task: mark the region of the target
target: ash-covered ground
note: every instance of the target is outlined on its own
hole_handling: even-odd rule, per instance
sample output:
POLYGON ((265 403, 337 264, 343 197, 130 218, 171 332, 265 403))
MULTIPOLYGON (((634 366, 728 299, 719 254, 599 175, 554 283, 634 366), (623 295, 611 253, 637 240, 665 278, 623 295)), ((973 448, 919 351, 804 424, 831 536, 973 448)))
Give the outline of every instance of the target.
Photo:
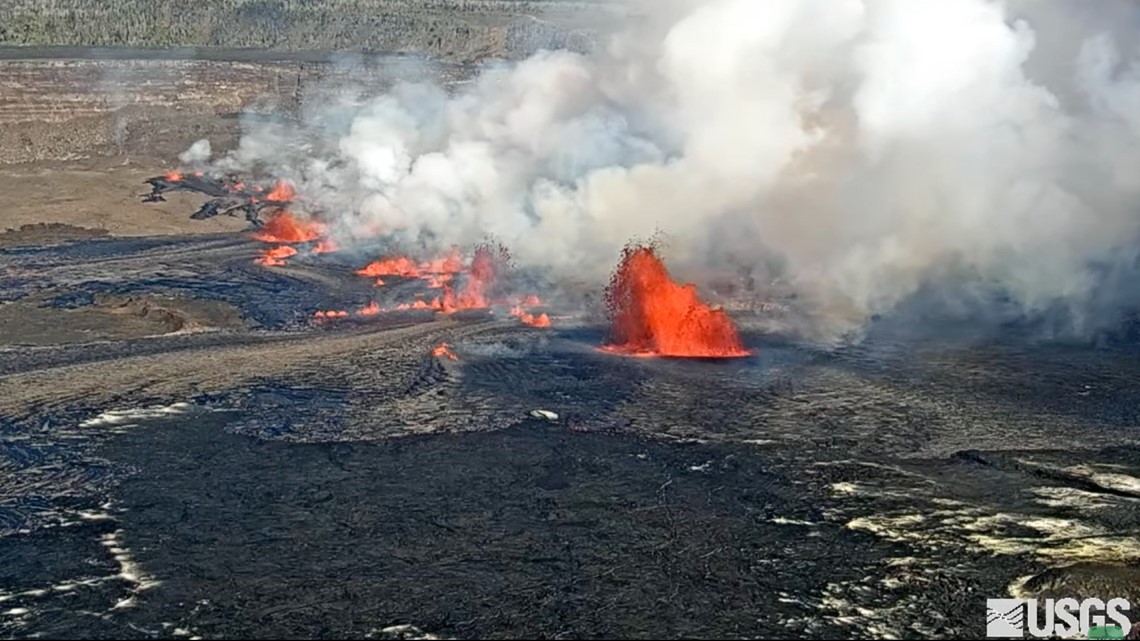
POLYGON ((885 317, 857 346, 837 347, 796 340, 780 330, 782 305, 731 306, 751 357, 725 360, 631 358, 598 351, 608 328, 580 312, 580 300, 548 299, 549 328, 529 327, 506 313, 395 311, 316 322, 317 311, 396 306, 422 292, 422 280, 395 278, 381 287, 354 272, 381 253, 299 253, 277 268, 256 263, 267 245, 249 237, 241 218, 188 219, 202 199, 175 192, 166 203, 141 204, 142 179, 160 168, 130 159, 11 167, 1 177, 19 185, 20 214, 0 240, 0 632, 4 637, 360 637, 377 638, 554 637, 981 637, 987 599, 1012 595, 1140 600, 1140 462, 1136 427, 1140 348, 1121 340, 1092 345, 1042 341, 1015 330, 978 332, 968 324, 919 330, 908 316, 885 317))

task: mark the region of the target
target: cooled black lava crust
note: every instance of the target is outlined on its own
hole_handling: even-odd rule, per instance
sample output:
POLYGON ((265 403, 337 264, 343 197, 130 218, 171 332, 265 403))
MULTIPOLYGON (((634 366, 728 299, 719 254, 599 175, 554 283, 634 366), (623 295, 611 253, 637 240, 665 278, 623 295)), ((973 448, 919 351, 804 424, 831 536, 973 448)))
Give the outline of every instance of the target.
POLYGON ((416 282, 377 288, 352 273, 364 256, 300 256, 279 270, 253 265, 257 243, 236 237, 88 240, 51 248, 0 251, 4 296, 9 305, 53 306, 62 315, 91 306, 97 295, 184 297, 228 302, 250 319, 250 328, 22 349, 16 329, 0 355, 0 634, 6 637, 543 637, 978 637, 984 634, 985 598, 1011 594, 1140 599, 1136 557, 1140 552, 1140 469, 1136 433, 1140 353, 1126 344, 1097 349, 991 333, 983 339, 877 331, 857 347, 823 348, 756 331, 749 318, 738 318, 754 357, 723 362, 629 359, 595 351, 604 328, 566 320, 545 331, 481 313, 445 319, 428 314, 391 314, 333 325, 309 323, 313 310, 357 308, 375 296, 383 306, 412 296, 416 282), (441 341, 451 344, 458 362, 430 355, 441 341), (556 421, 528 418, 533 408, 557 412, 556 421))

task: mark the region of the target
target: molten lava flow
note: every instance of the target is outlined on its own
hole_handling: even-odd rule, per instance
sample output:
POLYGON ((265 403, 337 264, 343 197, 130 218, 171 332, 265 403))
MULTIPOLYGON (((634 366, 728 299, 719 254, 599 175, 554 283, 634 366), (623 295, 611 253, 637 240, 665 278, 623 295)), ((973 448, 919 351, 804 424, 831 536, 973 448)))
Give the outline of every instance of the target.
POLYGON ((285 243, 297 243, 313 241, 325 235, 326 230, 324 225, 315 221, 304 221, 294 218, 292 214, 285 210, 278 210, 266 223, 262 230, 254 234, 253 238, 264 242, 285 243))
POLYGON ((535 327, 544 328, 548 328, 552 325, 547 313, 541 313, 536 317, 519 306, 515 306, 510 310, 510 314, 520 319, 522 323, 535 327))
POLYGON ((345 318, 349 315, 347 311, 339 310, 331 310, 329 311, 318 311, 314 313, 314 318, 318 320, 345 318))
POLYGON ((297 250, 287 244, 267 249, 260 258, 255 259, 255 262, 268 266, 283 266, 286 264, 284 259, 298 254, 297 250))
POLYGON ((452 280, 453 276, 450 274, 428 274, 423 277, 428 284, 428 288, 433 289, 442 289, 446 284, 452 280))
POLYGON ((442 343, 432 350, 432 355, 438 357, 445 357, 458 362, 458 357, 451 351, 450 346, 446 343, 442 343))
POLYGON ((430 305, 420 302, 412 305, 404 304, 397 306, 397 310, 430 308, 445 312, 450 312, 462 309, 489 308, 487 293, 494 281, 499 263, 504 264, 510 259, 505 248, 483 245, 476 249, 464 288, 457 293, 449 284, 462 269, 462 261, 458 248, 453 247, 447 255, 439 259, 418 263, 405 256, 392 257, 374 261, 356 272, 358 275, 370 277, 394 276, 423 279, 431 289, 443 289, 443 295, 430 305))
POLYGON ((170 182, 179 182, 183 180, 183 175, 176 171, 171 170, 164 174, 164 179, 170 182))
POLYGON ((441 288, 443 284, 451 279, 452 275, 462 270, 462 263, 458 248, 453 248, 447 256, 418 264, 406 255, 378 260, 355 272, 359 275, 371 277, 388 276, 397 276, 411 278, 420 278, 428 282, 429 288, 441 288))
POLYGON ((417 300, 410 304, 408 303, 401 303, 394 308, 399 311, 414 310, 428 310, 426 309, 442 310, 442 305, 440 299, 437 297, 430 303, 421 300, 417 300))
POLYGON ((378 278, 375 281, 375 286, 379 287, 385 285, 385 283, 382 279, 378 278))
POLYGON ((421 273, 418 265, 409 257, 398 257, 378 260, 371 263, 356 272, 358 275, 372 277, 390 276, 419 277, 421 273))
POLYGON ((357 315, 368 316, 377 315, 382 311, 377 302, 374 300, 369 303, 369 305, 357 311, 357 315))
POLYGON ((606 291, 606 302, 612 326, 610 343, 601 348, 607 351, 627 354, 684 357, 737 357, 750 355, 743 346, 731 318, 722 310, 713 310, 698 297, 694 285, 679 285, 671 279, 664 265, 652 247, 632 245, 627 247, 606 291))
POLYGON ((266 194, 265 199, 274 202, 289 202, 295 199, 295 192, 293 186, 285 180, 279 179, 275 184, 271 191, 266 194))
POLYGON ((463 309, 480 309, 489 307, 488 294, 495 281, 498 271, 509 262, 509 255, 504 247, 486 244, 476 247, 464 289, 457 293, 447 283, 443 284, 442 310, 446 313, 463 309))

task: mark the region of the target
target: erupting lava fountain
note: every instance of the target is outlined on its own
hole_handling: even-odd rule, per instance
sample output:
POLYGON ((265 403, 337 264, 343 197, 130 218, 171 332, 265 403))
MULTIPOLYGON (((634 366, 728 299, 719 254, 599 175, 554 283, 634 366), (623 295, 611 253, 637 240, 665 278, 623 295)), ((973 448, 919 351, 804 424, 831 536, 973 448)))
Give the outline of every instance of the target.
POLYGON ((638 356, 658 356, 700 358, 728 358, 750 356, 751 352, 745 349, 730 317, 722 310, 714 310, 699 299, 694 284, 680 285, 671 279, 663 263, 652 246, 630 245, 623 250, 623 256, 606 290, 605 299, 612 324, 610 342, 600 348, 605 351, 638 356))

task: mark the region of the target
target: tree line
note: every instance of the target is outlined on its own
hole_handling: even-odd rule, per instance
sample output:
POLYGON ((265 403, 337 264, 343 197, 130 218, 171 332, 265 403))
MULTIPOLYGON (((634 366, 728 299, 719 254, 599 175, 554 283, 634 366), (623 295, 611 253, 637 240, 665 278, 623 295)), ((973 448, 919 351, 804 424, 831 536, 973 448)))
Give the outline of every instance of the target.
POLYGON ((549 21, 528 19, 552 9, 563 10, 590 2, 561 2, 557 0, 6 0, 0 14, 0 45, 56 45, 106 47, 203 47, 416 52, 446 57, 463 58, 520 53, 539 48, 584 47, 582 35, 553 26, 549 21))

